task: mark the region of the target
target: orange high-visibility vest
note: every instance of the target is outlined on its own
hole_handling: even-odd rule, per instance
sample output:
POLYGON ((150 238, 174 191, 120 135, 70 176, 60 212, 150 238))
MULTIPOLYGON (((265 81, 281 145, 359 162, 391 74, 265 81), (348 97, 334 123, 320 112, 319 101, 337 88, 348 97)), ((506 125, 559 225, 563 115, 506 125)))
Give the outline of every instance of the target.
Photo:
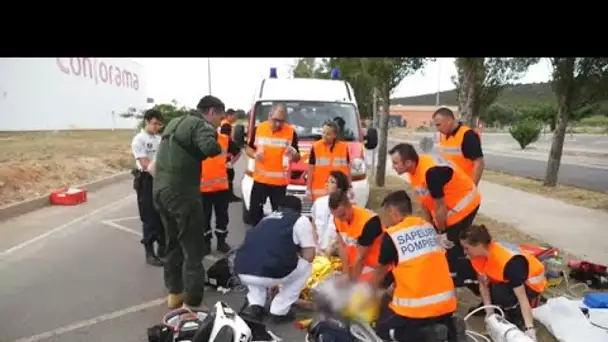
POLYGON ((441 134, 440 141, 439 151, 442 156, 458 166, 472 178, 474 165, 472 160, 465 158, 462 152, 462 145, 465 133, 472 129, 471 128, 462 124, 455 135, 447 139, 445 134, 441 134))
MULTIPOLYGON (((222 135, 221 131, 221 127, 225 125, 225 124, 232 125, 232 124, 229 120, 225 119, 223 119, 220 124, 220 125, 217 129, 217 133, 222 135)), ((230 164, 232 159, 232 155, 228 154, 227 154, 226 158, 227 162, 226 165, 228 168, 232 168, 232 165, 230 164)), ((232 138, 232 136, 230 135, 226 135, 230 138, 232 138)))
MULTIPOLYGON (((346 246, 348 257, 349 267, 353 267, 358 257, 358 240, 362 233, 365 225, 370 219, 377 215, 365 208, 360 207, 356 205, 352 205, 353 212, 353 216, 350 222, 345 221, 334 217, 334 223, 337 230, 346 246)), ((366 281, 371 279, 378 264, 382 236, 379 236, 368 249, 367 254, 363 262, 363 267, 360 279, 366 281)))
POLYGON ((506 283, 504 276, 504 269, 507 263, 516 255, 521 255, 525 257, 529 265, 528 278, 525 283, 529 288, 538 293, 542 293, 547 285, 547 281, 545 277, 545 267, 536 257, 517 246, 509 246, 496 242, 491 242, 488 247, 489 252, 487 257, 474 257, 470 259, 473 267, 478 274, 485 274, 493 283, 506 283))
POLYGON ((432 224, 419 217, 410 216, 394 226, 387 228, 387 233, 391 238, 398 253, 398 262, 392 270, 395 281, 395 289, 390 307, 398 315, 410 318, 428 318, 441 316, 457 311, 457 299, 448 263, 445 254, 445 250, 438 244, 436 231, 432 224))
POLYGON ((332 150, 326 143, 320 140, 313 144, 312 149, 314 150, 315 160, 315 165, 313 166, 312 183, 312 198, 313 202, 319 197, 327 195, 326 184, 328 178, 331 171, 335 170, 343 172, 345 175, 349 175, 348 154, 348 147, 347 143, 340 141, 336 141, 332 150))
POLYGON ((221 191, 229 189, 228 179, 226 167, 226 156, 230 139, 227 135, 222 134, 218 134, 217 137, 218 142, 222 149, 222 153, 214 157, 203 160, 201 164, 202 166, 201 180, 200 189, 201 193, 205 193, 221 191))
POLYGON ((411 183, 418 201, 431 213, 433 220, 435 220, 435 206, 426 183, 426 174, 429 169, 436 166, 450 166, 453 170, 453 175, 451 179, 444 187, 444 198, 448 211, 445 225, 450 226, 459 222, 472 212, 480 205, 481 195, 472 180, 465 172, 442 157, 435 155, 419 155, 418 163, 413 174, 409 174, 411 183))
POLYGON ((286 150, 292 143, 294 128, 290 125, 285 125, 277 132, 272 131, 270 122, 266 121, 258 125, 255 136, 255 145, 257 150, 263 149, 263 161, 255 161, 254 181, 265 184, 279 186, 283 186, 289 184, 289 173, 284 169, 283 162, 283 157, 286 150))

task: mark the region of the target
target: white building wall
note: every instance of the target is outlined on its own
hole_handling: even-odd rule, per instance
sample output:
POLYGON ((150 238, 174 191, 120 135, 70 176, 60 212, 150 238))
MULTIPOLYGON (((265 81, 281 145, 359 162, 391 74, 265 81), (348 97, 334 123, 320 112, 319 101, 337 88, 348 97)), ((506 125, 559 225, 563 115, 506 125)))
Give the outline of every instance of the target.
POLYGON ((91 129, 134 128, 137 123, 135 119, 124 119, 119 115, 128 111, 130 107, 139 109, 146 108, 146 87, 145 70, 141 65, 129 59, 111 58, 0 58, 0 131, 25 131, 48 130, 91 129))

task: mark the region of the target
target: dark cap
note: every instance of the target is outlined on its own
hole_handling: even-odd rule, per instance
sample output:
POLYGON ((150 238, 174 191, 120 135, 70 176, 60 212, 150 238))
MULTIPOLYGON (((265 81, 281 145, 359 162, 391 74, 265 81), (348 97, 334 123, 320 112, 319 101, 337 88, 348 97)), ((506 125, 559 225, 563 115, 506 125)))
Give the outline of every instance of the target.
POLYGON ((197 105, 197 109, 201 111, 202 112, 206 112, 210 109, 213 108, 217 110, 223 112, 225 109, 225 105, 219 98, 209 95, 202 97, 201 99, 197 105))

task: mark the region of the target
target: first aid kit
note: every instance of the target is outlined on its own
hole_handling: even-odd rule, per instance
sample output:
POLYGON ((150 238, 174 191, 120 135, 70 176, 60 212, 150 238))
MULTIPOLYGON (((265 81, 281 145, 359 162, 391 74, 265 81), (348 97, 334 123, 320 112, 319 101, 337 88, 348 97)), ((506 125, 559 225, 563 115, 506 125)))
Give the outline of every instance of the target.
POLYGON ((87 190, 84 188, 66 188, 62 189, 59 189, 52 191, 49 197, 49 200, 52 205, 56 205, 71 206, 80 204, 87 201, 87 190))

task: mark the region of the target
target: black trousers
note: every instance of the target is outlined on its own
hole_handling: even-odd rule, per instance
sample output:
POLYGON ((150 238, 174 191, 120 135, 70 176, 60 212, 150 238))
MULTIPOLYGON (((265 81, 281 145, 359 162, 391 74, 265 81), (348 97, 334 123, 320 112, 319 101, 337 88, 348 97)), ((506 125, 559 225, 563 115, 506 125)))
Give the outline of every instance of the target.
POLYGON ((278 186, 265 184, 254 181, 250 198, 249 215, 251 223, 254 226, 261 221, 264 215, 263 211, 263 207, 269 197, 273 211, 278 209, 278 207, 281 201, 286 194, 287 186, 278 186))
POLYGON ((200 306, 203 298, 206 274, 203 264, 203 257, 210 252, 205 241, 202 226, 204 225, 202 205, 199 188, 195 187, 190 191, 185 191, 180 189, 166 188, 158 190, 154 193, 154 198, 165 228, 166 240, 166 253, 164 267, 164 277, 165 285, 169 292, 173 294, 184 293, 184 303, 190 306, 200 306))
POLYGON ((153 178, 148 172, 133 171, 134 179, 133 185, 137 195, 138 208, 140 219, 142 223, 142 236, 141 243, 145 245, 153 245, 154 242, 157 242, 161 248, 164 248, 165 240, 164 231, 161 218, 154 205, 153 194, 153 178))
MULTIPOLYGON (((505 283, 496 283, 489 286, 492 304, 501 307, 505 313, 507 320, 521 328, 525 326, 519 302, 513 291, 513 287, 505 283)), ((530 302, 532 308, 538 306, 540 298, 540 294, 532 290, 527 286, 524 285, 528 299, 530 302)))
POLYGON ((449 337, 448 342, 456 341, 456 333, 451 314, 444 315, 436 317, 420 319, 421 318, 410 318, 398 315, 388 306, 391 299, 389 296, 385 296, 382 301, 380 310, 380 314, 375 326, 376 334, 382 339, 388 341, 393 341, 392 337, 401 342, 421 342, 425 341, 424 331, 422 329, 430 325, 441 324, 445 325, 448 329, 449 337), (391 330, 393 330, 393 336, 391 336, 391 330))
POLYGON ((447 227, 446 231, 447 237, 450 241, 454 243, 454 248, 448 249, 446 255, 449 263, 450 271, 453 275, 454 283, 456 287, 461 287, 465 286, 471 290, 475 294, 479 295, 479 285, 476 283, 471 283, 466 280, 477 282, 477 275, 473 268, 470 260, 466 256, 463 248, 458 237, 459 233, 471 225, 479 209, 479 205, 473 212, 457 223, 447 227))
POLYGON ((234 194, 233 181, 234 181, 235 173, 234 169, 232 168, 227 168, 227 173, 229 186, 229 190, 231 194, 234 194))
POLYGON ((203 218, 204 222, 203 229, 206 239, 210 240, 213 235, 211 224, 212 213, 215 213, 215 237, 219 240, 225 240, 228 233, 228 229, 229 217, 228 213, 230 197, 231 193, 230 190, 224 190, 215 192, 201 193, 201 197, 203 209, 203 218))

